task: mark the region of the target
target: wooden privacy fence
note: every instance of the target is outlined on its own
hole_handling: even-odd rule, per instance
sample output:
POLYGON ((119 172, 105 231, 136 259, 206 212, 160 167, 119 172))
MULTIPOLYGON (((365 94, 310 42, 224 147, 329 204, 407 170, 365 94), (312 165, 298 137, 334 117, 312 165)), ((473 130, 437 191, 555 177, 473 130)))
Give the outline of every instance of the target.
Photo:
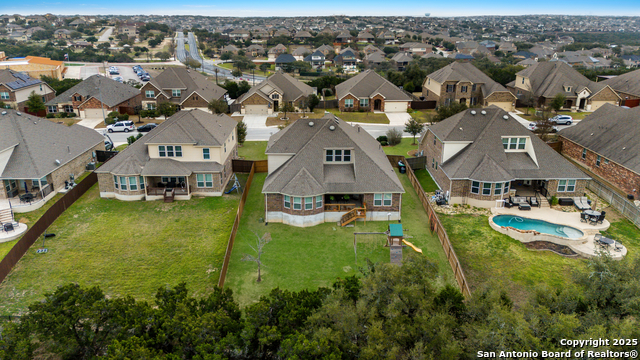
POLYGON ((54 221, 70 206, 97 182, 97 174, 93 172, 62 197, 45 212, 36 223, 31 226, 18 242, 14 245, 6 256, 0 262, 0 283, 4 280, 11 270, 35 242, 54 221))
POLYGON ((611 206, 617 210, 630 221, 640 228, 640 209, 631 201, 617 193, 616 191, 603 183, 593 178, 587 183, 587 188, 595 193, 599 197, 608 202, 611 206))
POLYGON ((422 109, 435 109, 437 105, 437 101, 412 101, 411 104, 411 109, 417 110, 422 109))
POLYGON ((429 218, 429 222, 430 230, 436 233, 446 255, 460 289, 464 296, 468 298, 471 294, 467 281, 454 250, 449 239, 446 231, 439 219, 438 216, 428 198, 407 160, 403 156, 387 155, 387 156, 393 167, 398 167, 397 163, 400 159, 407 167, 407 175, 419 198, 429 218))
POLYGON ((245 160, 233 159, 232 162, 232 168, 234 172, 247 173, 251 172, 252 167, 255 165, 255 172, 260 173, 268 172, 268 160, 259 160, 255 161, 251 160, 245 160))
POLYGON ((252 163, 247 181, 245 185, 241 199, 232 228, 226 250, 218 284, 218 286, 222 288, 224 285, 229 264, 231 254, 239 225, 243 212, 246 201, 255 172, 256 165, 252 163))

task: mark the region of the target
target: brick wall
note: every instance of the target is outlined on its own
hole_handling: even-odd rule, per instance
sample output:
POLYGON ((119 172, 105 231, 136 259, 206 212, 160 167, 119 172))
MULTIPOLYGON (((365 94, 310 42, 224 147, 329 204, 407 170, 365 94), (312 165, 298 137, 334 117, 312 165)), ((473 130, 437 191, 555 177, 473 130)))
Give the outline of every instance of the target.
POLYGON ((266 105, 270 102, 266 99, 257 94, 254 94, 249 97, 248 98, 243 100, 242 103, 244 105, 266 105))
MULTIPOLYGON (((304 203, 302 203, 302 210, 293 210, 293 197, 290 198, 291 204, 290 208, 288 209, 284 207, 284 194, 267 194, 267 204, 266 204, 268 212, 282 212, 288 214, 302 216, 314 215, 319 214, 324 212, 324 200, 323 202, 323 206, 319 208, 315 208, 315 196, 314 199, 314 205, 312 210, 304 210, 304 203)), ((304 201, 304 199, 301 200, 304 201)))
POLYGON ((6 86, 4 85, 0 85, 0 92, 8 92, 9 94, 9 99, 7 100, 2 100, 0 101, 9 102, 14 102, 16 101, 16 97, 15 92, 10 89, 6 86))
POLYGON ((509 92, 506 92, 503 91, 499 92, 495 92, 493 93, 485 99, 487 103, 496 102, 515 102, 516 100, 514 96, 514 95, 509 92))
POLYGON ((184 108, 207 108, 208 106, 208 101, 200 96, 200 95, 193 93, 188 99, 184 100, 184 101, 181 106, 184 108))
MULTIPOLYGON (((102 107, 101 103, 98 99, 94 98, 90 98, 90 99, 81 105, 77 107, 78 110, 83 111, 86 109, 101 109, 102 107)), ((117 111, 117 107, 108 107, 105 103, 104 108, 105 114, 110 112, 113 111, 117 111)))
POLYGON ((78 156, 74 159, 63 165, 53 172, 51 174, 51 180, 54 189, 58 189, 64 186, 64 181, 69 179, 69 174, 74 174, 76 179, 84 172, 86 166, 92 159, 92 153, 96 150, 105 150, 104 142, 100 140, 100 143, 78 156))
POLYGON ((587 180, 576 180, 575 192, 558 192, 558 184, 559 180, 549 180, 547 186, 548 193, 548 197, 555 196, 558 198, 565 198, 580 197, 585 196, 585 191, 587 183, 587 180))
POLYGON ((394 212, 400 211, 400 206, 402 194, 394 193, 392 196, 392 206, 374 206, 374 194, 364 194, 363 200, 367 207, 367 211, 383 212, 388 211, 394 212))
POLYGON ((611 89, 608 87, 606 87, 593 96, 590 100, 591 101, 619 101, 618 95, 611 89))
POLYGON ((444 190, 449 189, 450 184, 450 180, 448 177, 440 167, 442 160, 443 144, 435 136, 431 131, 427 131, 425 135, 420 143, 419 148, 420 151, 424 151, 424 155, 426 158, 426 167, 433 178, 440 187, 444 190), (435 168, 435 162, 438 161, 438 169, 435 168), (435 139, 435 145, 433 144, 435 139))
POLYGON ((583 147, 561 136, 559 138, 562 143, 562 153, 584 166, 597 175, 600 176, 627 194, 633 194, 636 198, 640 197, 640 175, 621 165, 610 160, 608 164, 605 163, 605 157, 602 155, 600 165, 596 167, 597 157, 599 155, 590 150, 587 150, 586 159, 582 159, 582 155, 583 147))
POLYGON ((110 193, 115 192, 115 188, 113 175, 109 173, 99 173, 97 174, 98 180, 99 190, 102 194, 102 192, 106 192, 110 193))

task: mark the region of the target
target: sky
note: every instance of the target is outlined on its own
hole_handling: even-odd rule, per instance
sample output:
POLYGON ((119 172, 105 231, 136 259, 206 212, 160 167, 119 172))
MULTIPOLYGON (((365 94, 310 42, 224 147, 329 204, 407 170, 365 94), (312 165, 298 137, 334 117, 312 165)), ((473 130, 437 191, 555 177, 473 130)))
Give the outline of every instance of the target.
POLYGON ((338 15, 389 16, 397 15, 412 16, 422 16, 426 13, 439 17, 485 15, 565 14, 570 15, 615 15, 640 16, 640 4, 635 0, 617 0, 613 2, 599 0, 567 1, 560 2, 552 0, 524 1, 502 0, 483 1, 473 0, 439 1, 409 0, 398 2, 383 0, 352 0, 347 2, 339 0, 308 1, 292 0, 269 1, 261 0, 228 1, 194 0, 183 2, 172 0, 138 0, 134 1, 124 0, 71 0, 46 2, 37 0, 20 1, 1 1, 0 14, 11 14, 18 13, 23 15, 51 13, 66 15, 91 15, 106 14, 129 15, 147 14, 166 15, 243 16, 305 16, 338 15))

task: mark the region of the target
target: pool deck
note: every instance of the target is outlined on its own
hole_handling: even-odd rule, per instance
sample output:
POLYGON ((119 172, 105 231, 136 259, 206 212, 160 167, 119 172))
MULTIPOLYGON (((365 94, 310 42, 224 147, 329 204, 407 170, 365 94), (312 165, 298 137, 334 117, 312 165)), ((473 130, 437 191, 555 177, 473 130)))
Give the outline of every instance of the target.
MULTIPOLYGON (((582 231, 587 237, 585 243, 576 243, 569 245, 575 252, 585 257, 590 257, 599 256, 602 250, 594 241, 595 235, 610 228, 610 223, 605 219, 602 224, 591 225, 580 220, 580 212, 564 212, 555 210, 548 208, 533 208, 527 211, 523 211, 516 208, 491 208, 492 215, 511 215, 534 219, 543 220, 552 223, 573 227, 582 231)), ((615 251, 612 247, 607 251, 612 258, 618 260, 622 259, 627 253, 627 248, 623 246, 622 251, 615 251)))

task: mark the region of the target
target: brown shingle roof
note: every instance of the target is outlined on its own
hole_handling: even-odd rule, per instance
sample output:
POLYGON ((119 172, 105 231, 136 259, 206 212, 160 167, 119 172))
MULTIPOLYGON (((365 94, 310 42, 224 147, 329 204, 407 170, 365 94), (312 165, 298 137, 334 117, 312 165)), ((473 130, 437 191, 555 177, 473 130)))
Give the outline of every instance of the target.
POLYGON ((157 76, 149 81, 155 87, 162 90, 167 98, 171 98, 171 89, 182 89, 179 103, 183 102, 195 93, 196 93, 208 102, 215 100, 221 99, 227 91, 223 88, 210 81, 203 75, 196 71, 187 69, 182 67, 169 67, 157 76))

